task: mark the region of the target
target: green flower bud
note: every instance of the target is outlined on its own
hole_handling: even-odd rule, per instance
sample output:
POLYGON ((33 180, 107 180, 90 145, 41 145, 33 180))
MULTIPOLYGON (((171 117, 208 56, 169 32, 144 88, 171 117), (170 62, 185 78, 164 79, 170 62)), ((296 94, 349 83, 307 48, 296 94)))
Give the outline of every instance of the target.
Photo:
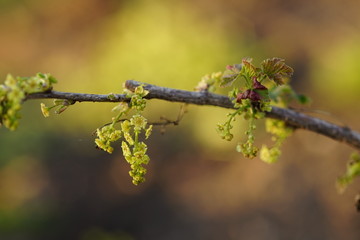
POLYGON ((10 74, 8 74, 4 83, 5 85, 11 88, 12 88, 16 87, 17 83, 16 79, 10 74))
POLYGON ((113 93, 109 93, 111 94, 108 94, 107 98, 110 100, 115 100, 116 99, 116 95, 113 93))
POLYGON ((121 133, 123 133, 119 130, 114 130, 110 135, 110 141, 113 142, 117 140, 121 137, 121 133))
POLYGON ((268 147, 264 145, 261 150, 260 153, 260 159, 267 163, 273 163, 277 162, 280 155, 281 155, 281 150, 280 152, 279 148, 275 147, 269 149, 268 147))
POLYGON ((134 126, 134 130, 136 131, 140 131, 141 129, 145 129, 147 123, 147 119, 145 118, 141 115, 137 114, 138 115, 134 115, 130 120, 131 124, 134 126))
POLYGON ((122 146, 123 155, 126 157, 128 157, 132 155, 131 151, 129 147, 125 141, 122 141, 122 145, 121 148, 122 146))
POLYGON ((125 132, 124 133, 124 137, 127 142, 131 145, 134 145, 134 141, 130 134, 131 133, 125 132))
POLYGON ((106 151, 111 154, 113 151, 114 150, 113 147, 112 147, 109 145, 106 146, 106 151))
POLYGON ((126 120, 121 123, 121 128, 124 133, 126 133, 130 132, 131 126, 130 121, 126 120))
POLYGON ((135 94, 141 96, 139 97, 143 97, 146 96, 149 92, 150 91, 144 90, 143 86, 139 86, 135 88, 134 92, 135 94))
POLYGON ((139 86, 135 88, 134 93, 137 95, 142 95, 144 92, 143 86, 139 86))

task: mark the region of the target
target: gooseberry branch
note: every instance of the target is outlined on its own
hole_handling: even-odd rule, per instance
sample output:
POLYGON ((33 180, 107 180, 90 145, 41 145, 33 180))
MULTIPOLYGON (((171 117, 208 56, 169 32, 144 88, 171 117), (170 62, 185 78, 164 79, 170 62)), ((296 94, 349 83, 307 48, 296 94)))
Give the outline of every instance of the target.
MULTIPOLYGON (((315 117, 300 113, 294 110, 277 107, 273 106, 270 112, 266 112, 266 117, 284 121, 287 125, 295 129, 302 129, 311 131, 328 137, 339 142, 343 142, 356 149, 360 150, 360 133, 353 130, 346 126, 340 126, 315 117)), ((170 88, 153 85, 132 80, 128 80, 125 84, 126 88, 132 91, 137 87, 142 85, 149 93, 143 98, 150 99, 158 99, 167 101, 185 103, 189 104, 215 106, 223 108, 234 109, 234 105, 230 99, 226 96, 220 95, 205 91, 189 91, 170 88)), ((26 96, 25 100, 38 99, 64 99, 76 102, 128 102, 130 99, 126 97, 126 94, 111 94, 107 95, 61 92, 52 90, 46 92, 32 93, 26 96)))

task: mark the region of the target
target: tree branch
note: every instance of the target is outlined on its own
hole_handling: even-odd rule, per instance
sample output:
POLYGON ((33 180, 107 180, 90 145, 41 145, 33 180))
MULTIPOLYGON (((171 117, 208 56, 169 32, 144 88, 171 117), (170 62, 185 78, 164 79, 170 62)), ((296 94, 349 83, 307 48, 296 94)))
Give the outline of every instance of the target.
MULTIPOLYGON (((356 149, 360 151, 360 133, 357 132, 347 127, 341 126, 307 115, 297 112, 293 110, 276 107, 272 107, 271 111, 266 113, 266 117, 284 121, 290 127, 308 130, 328 137, 340 142, 344 142, 356 149)), ((197 92, 174 89, 162 87, 130 80, 128 80, 125 85, 129 90, 133 90, 138 86, 143 85, 145 89, 149 91, 149 94, 144 98, 149 99, 159 99, 167 101, 185 103, 199 105, 207 105, 233 109, 233 104, 230 99, 226 96, 216 94, 207 92, 197 92)), ((129 101, 125 94, 116 94, 106 95, 90 94, 70 93, 54 91, 43 93, 34 93, 27 96, 25 100, 34 99, 64 99, 82 102, 88 101, 93 102, 114 102, 129 101)))
POLYGON ((105 95, 101 94, 93 94, 73 93, 65 92, 53 91, 49 91, 47 92, 43 92, 33 93, 26 96, 25 100, 36 99, 64 99, 71 100, 77 102, 128 102, 129 100, 126 96, 125 94, 109 94, 105 95))

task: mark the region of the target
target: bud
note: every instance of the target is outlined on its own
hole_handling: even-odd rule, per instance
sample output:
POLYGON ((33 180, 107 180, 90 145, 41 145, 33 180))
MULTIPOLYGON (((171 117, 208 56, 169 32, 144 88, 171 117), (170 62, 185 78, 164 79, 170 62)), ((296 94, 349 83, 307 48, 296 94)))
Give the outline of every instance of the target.
POLYGON ((267 88, 258 81, 257 82, 257 78, 255 77, 252 78, 253 82, 253 89, 262 90, 267 90, 267 88))

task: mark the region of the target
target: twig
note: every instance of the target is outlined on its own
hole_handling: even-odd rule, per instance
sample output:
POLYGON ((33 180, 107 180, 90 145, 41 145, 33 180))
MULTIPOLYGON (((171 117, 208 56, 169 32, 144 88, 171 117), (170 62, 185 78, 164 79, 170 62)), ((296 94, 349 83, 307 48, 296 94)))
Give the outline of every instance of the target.
MULTIPOLYGON (((163 116, 160 117, 160 122, 148 122, 149 125, 158 126, 159 126, 162 128, 162 132, 166 131, 164 129, 164 128, 169 125, 178 126, 183 117, 186 112, 187 112, 185 108, 186 108, 186 104, 181 105, 177 118, 175 119, 177 120, 171 120, 163 116)), ((108 122, 97 129, 100 129, 113 123, 114 122, 108 122)), ((117 123, 122 122, 130 119, 120 119, 115 122, 117 123)), ((94 130, 92 134, 93 135, 95 135, 97 130, 94 130)))
MULTIPOLYGON (((347 127, 340 126, 302 113, 297 112, 293 110, 276 107, 272 107, 271 111, 266 113, 266 117, 281 120, 291 127, 308 130, 328 137, 340 142, 344 142, 354 148, 360 150, 360 133, 357 132, 347 127)), ((125 85, 129 90, 133 90, 138 86, 143 85, 145 89, 149 91, 149 94, 144 98, 149 99, 159 99, 168 101, 199 105, 205 105, 216 106, 224 108, 233 109, 233 104, 230 99, 226 96, 216 94, 207 92, 197 92, 161 87, 155 85, 143 83, 131 80, 127 80, 125 85)), ((52 91, 45 93, 34 93, 27 96, 26 100, 33 99, 42 99, 46 98, 55 99, 66 99, 81 102, 87 101, 94 102, 113 102, 130 101, 124 94, 111 94, 111 97, 108 95, 70 93, 52 91)))
POLYGON ((33 93, 26 96, 25 100, 36 99, 65 99, 74 101, 79 102, 127 102, 131 100, 127 98, 125 94, 106 94, 108 95, 100 94, 93 94, 75 93, 63 92, 55 91, 51 91, 49 92, 45 92, 33 93))

